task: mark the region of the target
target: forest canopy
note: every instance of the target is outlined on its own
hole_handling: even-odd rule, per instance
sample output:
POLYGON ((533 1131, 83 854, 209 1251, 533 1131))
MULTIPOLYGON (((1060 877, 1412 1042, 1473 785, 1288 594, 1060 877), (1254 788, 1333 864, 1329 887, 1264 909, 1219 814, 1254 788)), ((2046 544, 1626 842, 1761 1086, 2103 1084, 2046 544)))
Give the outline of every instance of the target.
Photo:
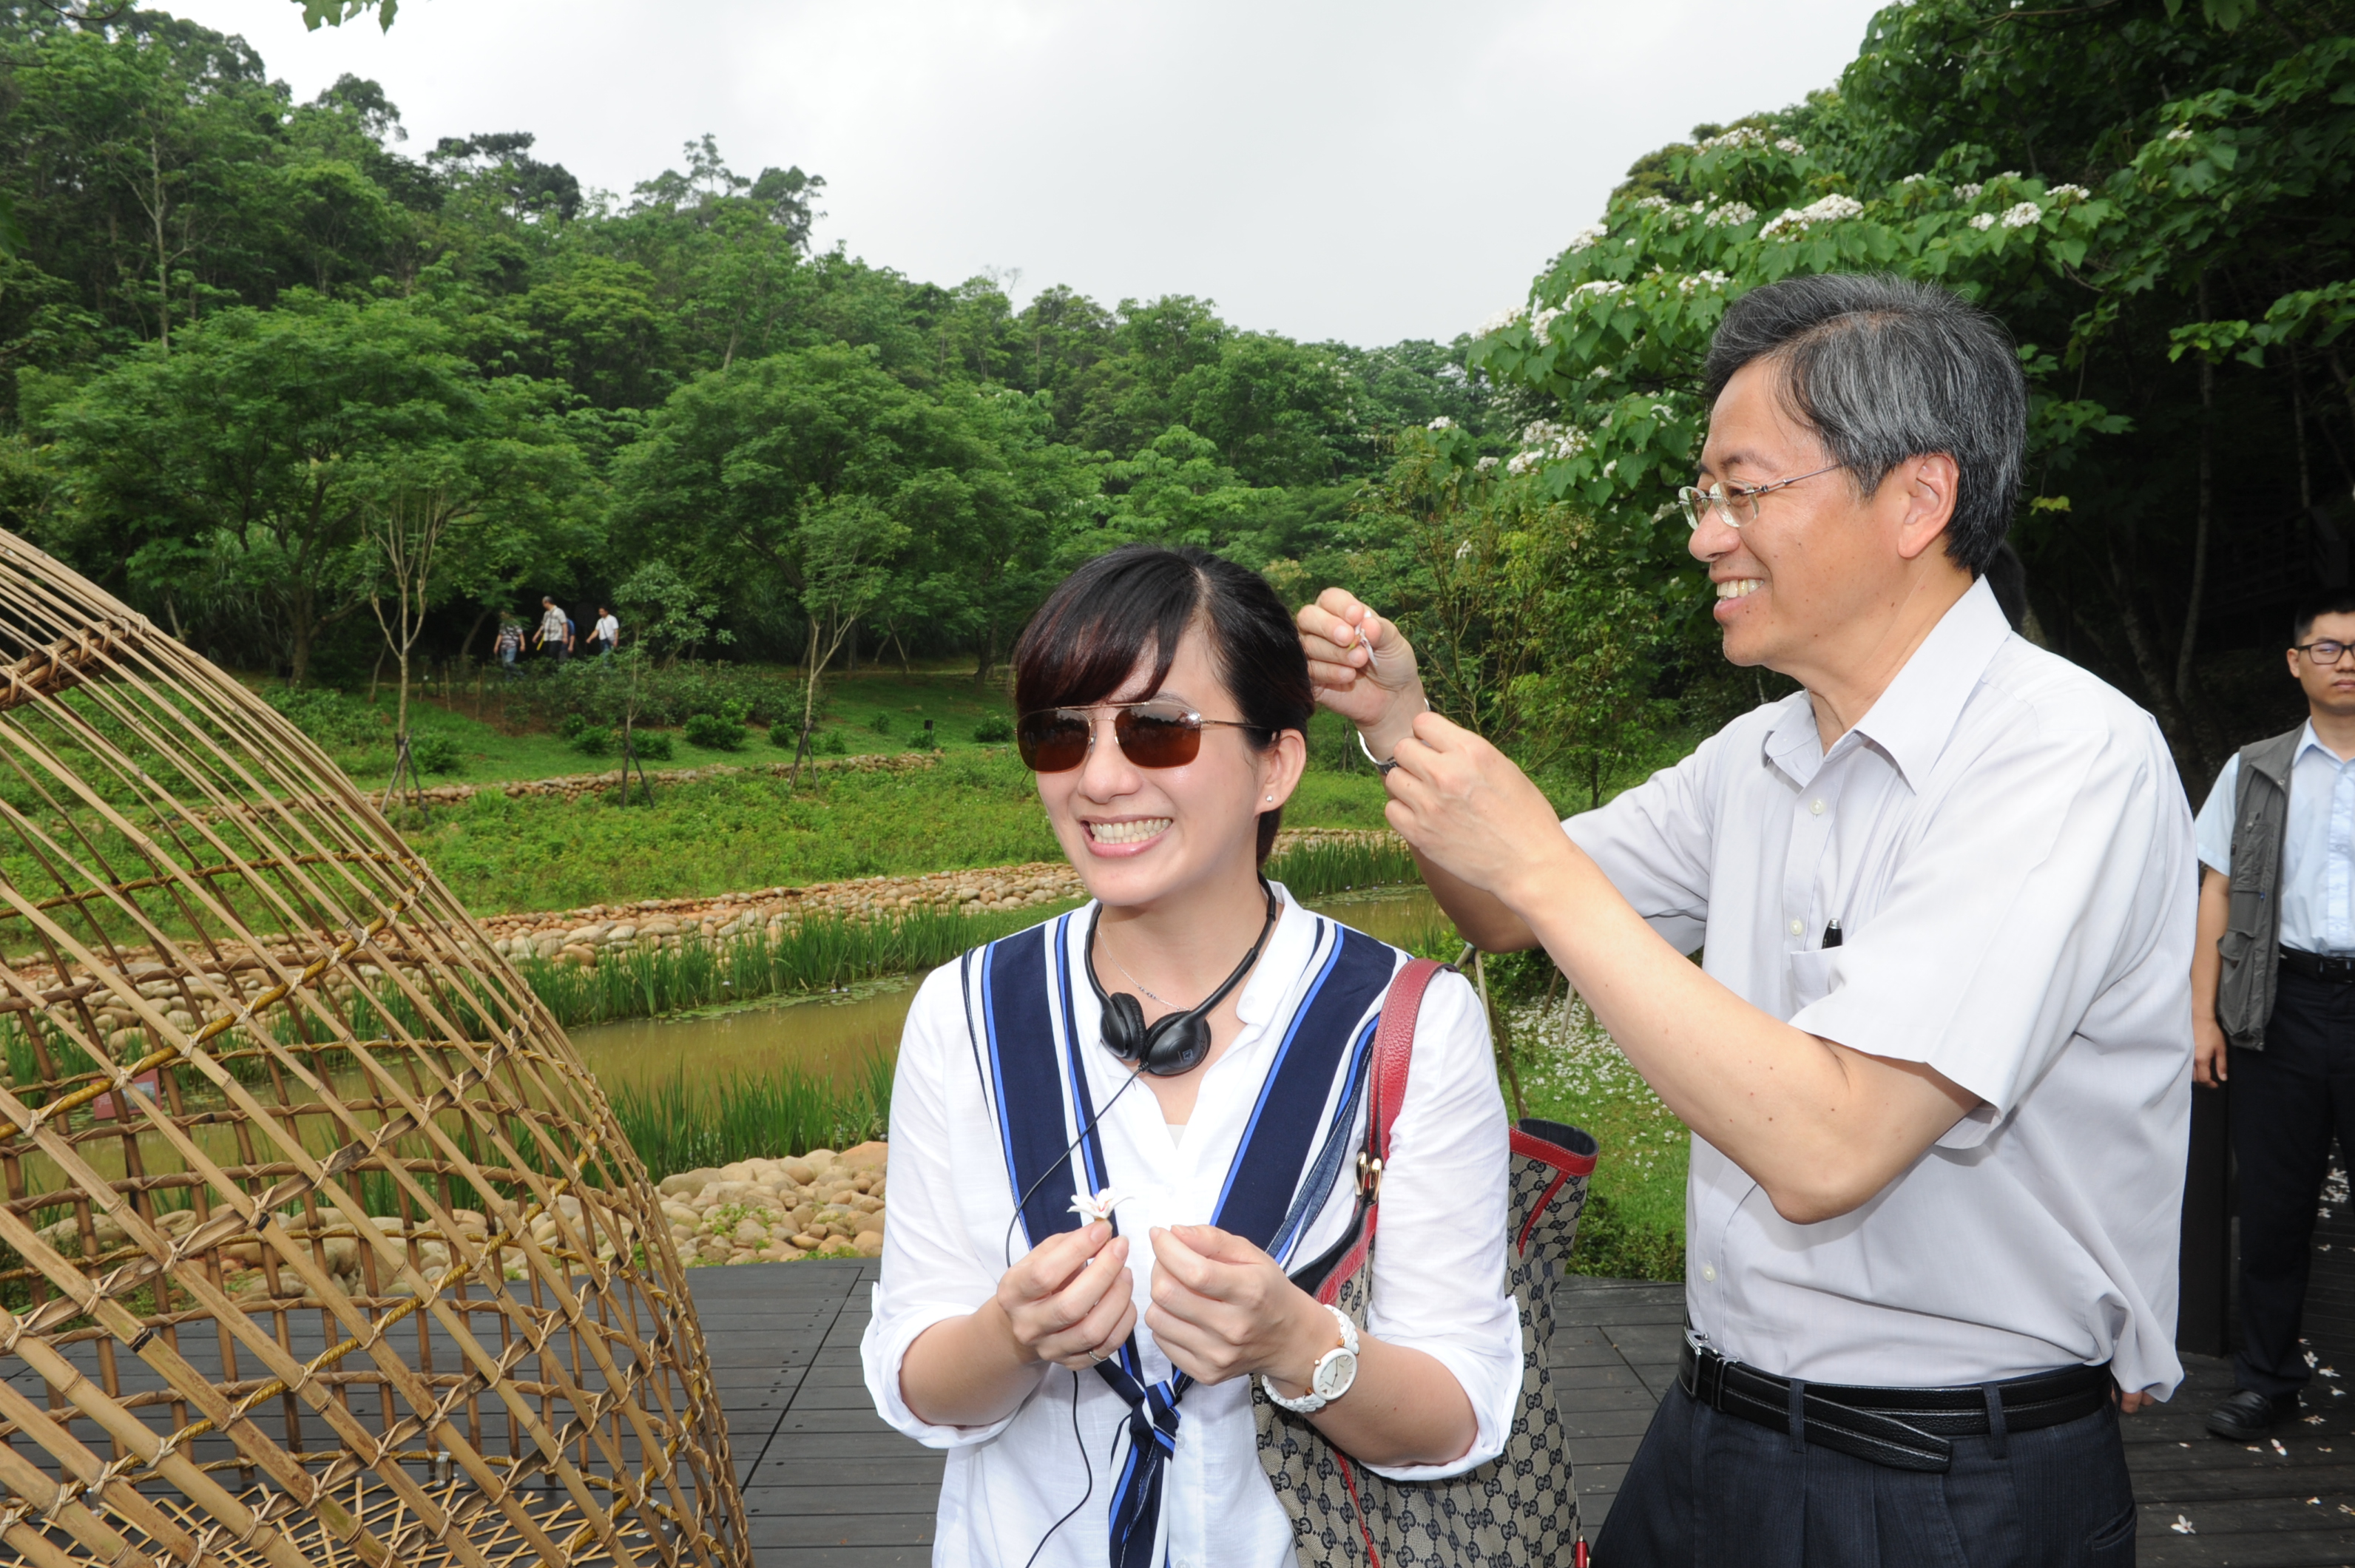
POLYGON ((431 641, 483 653, 494 616, 552 594, 611 602, 634 581, 687 598, 735 656, 801 655, 844 549, 881 573, 858 619, 868 642, 994 667, 1056 572, 1130 538, 1191 539, 1259 565, 1323 545, 1401 425, 1478 418, 1482 395, 1461 364, 1467 339, 1368 349, 1238 330, 1195 297, 1101 303, 1056 286, 1017 307, 997 278, 939 286, 812 243, 826 181, 795 166, 739 173, 708 135, 624 195, 589 190, 522 129, 413 144, 380 87, 351 76, 299 102, 247 45, 152 9, 78 22, 37 3, 7 10, 0 61, 0 189, 16 225, 0 268, 0 521, 59 552, 219 658, 304 679, 372 659, 370 521, 428 492, 452 514, 431 641))
MULTIPOLYGON (((1006 278, 924 283, 815 240, 827 182, 797 165, 740 172, 708 135, 624 194, 586 188, 523 128, 413 144, 380 86, 351 76, 299 102, 245 43, 144 8, 79 19, 35 0, 0 12, 0 521, 79 565, 218 659, 307 681, 347 679, 376 657, 387 518, 441 518, 422 652, 484 654, 496 615, 558 599, 616 604, 680 656, 964 657, 986 679, 1058 574, 1130 539, 1199 541, 1262 569, 1287 593, 1342 581, 1406 614, 1455 712, 1593 788, 1664 729, 1691 728, 1769 688, 1723 669, 1672 500, 1705 430, 1699 363, 1728 301, 1796 272, 1880 270, 1940 282, 1991 309, 2016 336, 2033 395, 2030 479, 2012 536, 2027 566, 2026 633, 2098 670, 2155 712, 2188 770, 2211 768, 2246 726, 2218 656, 2277 640, 2281 607, 2320 572, 2343 581, 2354 485, 2355 0, 1921 0, 1882 10, 1837 83, 1644 155, 1593 224, 1564 212, 1565 243, 1518 304, 1456 340, 1362 347, 1237 329, 1203 298, 1100 301, 1051 286, 1018 305, 1006 278)), ((321 21, 391 12, 320 0, 321 21)))

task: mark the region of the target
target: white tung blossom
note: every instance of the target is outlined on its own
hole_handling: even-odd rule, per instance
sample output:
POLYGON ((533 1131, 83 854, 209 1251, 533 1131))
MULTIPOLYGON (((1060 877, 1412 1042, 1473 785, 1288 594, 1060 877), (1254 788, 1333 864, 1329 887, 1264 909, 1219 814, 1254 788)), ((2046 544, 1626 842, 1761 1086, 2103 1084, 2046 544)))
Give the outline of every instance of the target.
POLYGON ((2080 201, 2089 199, 2092 193, 2086 187, 2073 184, 2062 184, 2050 187, 2049 197, 2056 201, 2070 200, 2080 201))
POLYGON ((1984 231, 1992 228, 1996 221, 1996 215, 1989 213, 1981 213, 1974 216, 1968 219, 1968 226, 1975 229, 1984 231))
POLYGON ((1564 254, 1572 255, 1582 253, 1607 236, 1606 230, 1602 225, 1591 225, 1574 232, 1564 247, 1564 254))
POLYGON ((1529 324, 1532 336, 1540 342, 1548 341, 1550 325, 1563 313, 1559 307, 1543 307, 1530 316, 1529 324))
POLYGON ((2174 142, 2190 140, 2194 133, 2192 128, 2187 124, 2179 124, 2167 133, 2166 141, 2174 142))
POLYGON ((2043 209, 2034 202, 2022 201, 2007 209, 2001 216, 2000 221, 2006 229, 2020 229, 2034 226, 2040 222, 2043 215, 2043 209))
POLYGON ((1768 137, 1763 130, 1753 126, 1738 126, 1721 133, 1702 139, 1697 144, 1698 151, 1708 152, 1725 149, 1760 148, 1767 144, 1768 137))
POLYGON ((1856 217, 1864 210, 1862 202, 1835 192, 1821 198, 1804 208, 1788 209, 1761 229, 1761 239, 1794 239, 1806 232, 1815 225, 1838 222, 1856 217))
POLYGON ((1706 214, 1705 222, 1710 226, 1741 226, 1754 220, 1757 215, 1754 208, 1741 201, 1728 201, 1711 209, 1706 214))
POLYGON ((1775 149, 1792 156, 1803 155, 1806 150, 1803 144, 1795 139, 1785 137, 1776 140, 1774 144, 1775 149))
POLYGON ((1477 336, 1486 336, 1502 331, 1524 319, 1528 313, 1527 304, 1515 304, 1495 314, 1486 320, 1478 329, 1477 336))
POLYGON ((1492 454, 1478 459, 1476 464, 1476 471, 1482 474, 1489 473, 1499 465, 1500 460, 1492 454))
POLYGON ((1920 173, 1914 173, 1902 177, 1899 183, 1902 185, 1911 185, 1925 181, 1929 176, 1920 173))
POLYGON ((1442 415, 1434 418, 1429 421, 1427 428, 1434 432, 1449 430, 1455 428, 1455 422, 1450 416, 1442 415))
POLYGON ((1573 457, 1587 448, 1590 439, 1575 426, 1539 420, 1525 426, 1519 435, 1524 448, 1506 462, 1507 474, 1518 476, 1546 462, 1573 457))
POLYGON ((1966 202, 1976 201, 1985 189, 1983 185, 1977 183, 1967 183, 1956 186, 1954 189, 1954 194, 1958 200, 1966 202))
POLYGON ((1678 279, 1677 286, 1679 294, 1689 297, 1696 293, 1704 285, 1713 288, 1723 288, 1730 281, 1729 275, 1720 271, 1709 270, 1678 279))
POLYGON ((1627 286, 1623 283, 1615 280, 1599 279, 1582 283, 1570 291, 1569 297, 1573 298, 1580 296, 1599 296, 1614 297, 1625 293, 1627 286))
POLYGON ((1652 211, 1667 211, 1673 204, 1666 197, 1656 194, 1638 198, 1631 204, 1638 210, 1652 211))
POLYGON ((1108 1220, 1118 1204, 1127 1200, 1128 1196, 1115 1188, 1108 1188, 1092 1197, 1084 1192, 1075 1195, 1071 1205, 1071 1211, 1080 1215, 1084 1223, 1108 1220))

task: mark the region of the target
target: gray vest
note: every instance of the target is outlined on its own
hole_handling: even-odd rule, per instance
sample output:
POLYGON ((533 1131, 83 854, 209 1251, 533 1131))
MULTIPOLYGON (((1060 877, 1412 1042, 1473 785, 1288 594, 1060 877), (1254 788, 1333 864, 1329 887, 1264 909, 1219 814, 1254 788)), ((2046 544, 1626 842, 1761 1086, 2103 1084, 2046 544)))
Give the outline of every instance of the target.
POLYGON ((2232 1046, 2259 1051, 2275 1001, 2280 924, 2280 889, 2291 765, 2305 726, 2244 747, 2239 754, 2227 924, 2218 946, 2222 962, 2217 1009, 2218 1022, 2232 1046))

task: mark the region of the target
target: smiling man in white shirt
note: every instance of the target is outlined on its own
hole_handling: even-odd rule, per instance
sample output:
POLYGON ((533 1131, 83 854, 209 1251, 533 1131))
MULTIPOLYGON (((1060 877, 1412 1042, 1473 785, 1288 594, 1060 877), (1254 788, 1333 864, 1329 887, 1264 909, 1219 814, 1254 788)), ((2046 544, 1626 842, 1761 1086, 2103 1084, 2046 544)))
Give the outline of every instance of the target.
POLYGON ((1884 278, 1826 275, 1757 289, 1728 308, 1705 370, 1713 417, 1686 509, 1732 662, 1782 671, 1805 689, 1736 720, 1677 766, 1557 828, 1542 794, 1491 745, 1426 709, 1410 647, 1391 624, 1337 590, 1299 615, 1321 699, 1357 723, 1372 755, 1391 759, 1389 812, 1462 932, 1490 951, 1544 944, 1644 1076, 1691 1129, 1686 1363, 1627 1474, 1596 1553, 1608 1565, 2130 1563, 2135 1518, 2116 1413, 2173 1391, 2178 1224, 2188 1126, 2194 875, 2189 816, 2169 752, 2149 718, 2093 676, 2014 636, 1981 574, 2001 548, 2018 496, 2026 400, 2012 344, 1998 324, 1944 292, 1884 278))

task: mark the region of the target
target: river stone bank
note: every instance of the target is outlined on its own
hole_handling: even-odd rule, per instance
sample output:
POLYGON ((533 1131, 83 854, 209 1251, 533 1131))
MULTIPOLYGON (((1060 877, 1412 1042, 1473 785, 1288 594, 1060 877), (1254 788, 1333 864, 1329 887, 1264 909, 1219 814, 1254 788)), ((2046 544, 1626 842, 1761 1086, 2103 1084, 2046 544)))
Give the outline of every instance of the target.
MULTIPOLYGON (((708 899, 646 900, 612 905, 597 904, 559 912, 488 916, 483 921, 502 955, 593 965, 601 955, 642 947, 679 947, 691 941, 718 942, 765 933, 773 938, 808 916, 886 917, 929 909, 971 913, 1007 910, 1085 897, 1079 877, 1066 861, 1057 860, 903 877, 877 877, 738 892, 708 899)), ((1387 830, 1303 829, 1279 834, 1273 854, 1313 844, 1399 842, 1387 830)))
POLYGON ((757 1158, 672 1175, 658 1184, 661 1206, 680 1259, 687 1266, 712 1266, 756 1262, 792 1261, 809 1256, 879 1257, 884 1234, 888 1144, 875 1140, 839 1152, 822 1148, 783 1159, 757 1158))

